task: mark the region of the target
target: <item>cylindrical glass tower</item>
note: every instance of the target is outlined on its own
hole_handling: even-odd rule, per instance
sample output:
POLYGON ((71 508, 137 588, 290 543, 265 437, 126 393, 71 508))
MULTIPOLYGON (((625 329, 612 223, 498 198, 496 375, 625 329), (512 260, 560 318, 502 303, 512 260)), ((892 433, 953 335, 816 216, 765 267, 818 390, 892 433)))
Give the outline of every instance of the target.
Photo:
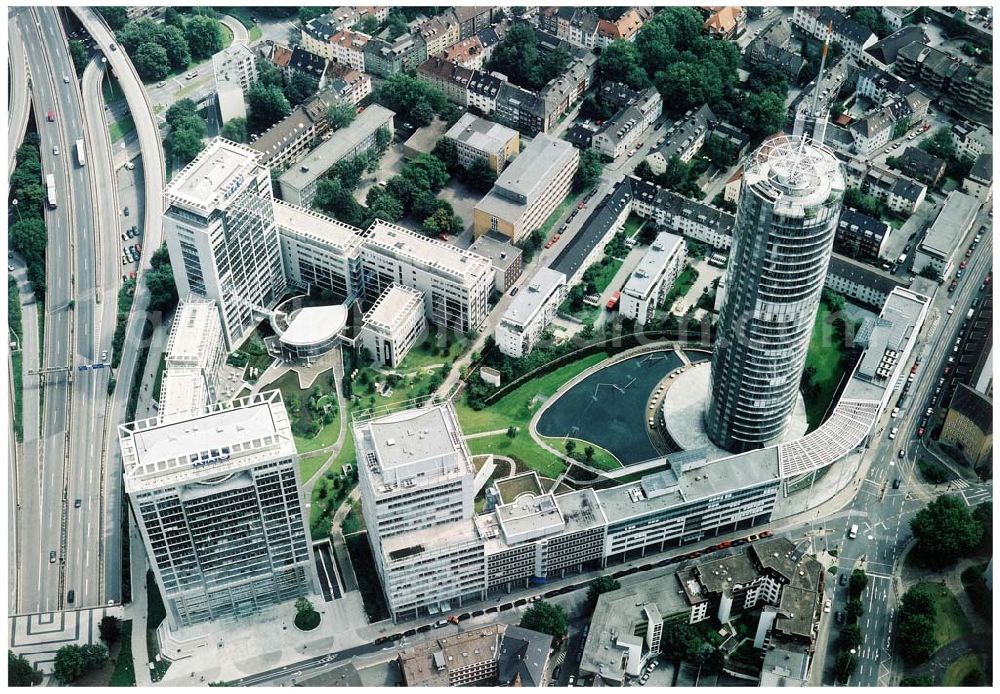
POLYGON ((712 394, 706 417, 706 430, 714 444, 737 453, 775 443, 783 434, 796 401, 810 338, 827 271, 845 185, 840 163, 829 149, 807 137, 776 136, 763 143, 746 163, 711 369, 712 394))

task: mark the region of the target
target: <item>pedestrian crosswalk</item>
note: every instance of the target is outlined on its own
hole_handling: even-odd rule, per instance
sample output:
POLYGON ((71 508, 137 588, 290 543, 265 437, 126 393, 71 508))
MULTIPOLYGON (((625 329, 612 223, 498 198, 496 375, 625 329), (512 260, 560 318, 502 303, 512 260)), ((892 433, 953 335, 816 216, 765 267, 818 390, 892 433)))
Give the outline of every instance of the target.
POLYGON ((969 506, 975 506, 992 500, 992 486, 987 484, 968 488, 961 492, 961 496, 969 506))
POLYGON ((971 486, 966 480, 962 479, 957 479, 949 482, 949 487, 955 490, 959 490, 968 488, 971 486))

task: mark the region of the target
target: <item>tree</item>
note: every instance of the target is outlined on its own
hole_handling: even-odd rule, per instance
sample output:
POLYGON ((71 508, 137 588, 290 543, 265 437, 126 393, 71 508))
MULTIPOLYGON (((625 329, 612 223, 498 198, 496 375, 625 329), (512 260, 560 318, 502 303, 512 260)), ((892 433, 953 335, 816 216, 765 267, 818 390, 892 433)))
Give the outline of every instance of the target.
POLYGON ((404 212, 402 204, 388 192, 384 186, 374 186, 368 190, 366 197, 366 204, 372 217, 384 220, 390 222, 397 222, 404 216, 404 212))
POLYGON ((637 51, 633 43, 621 40, 615 40, 603 49, 596 64, 596 70, 600 80, 622 82, 634 89, 641 89, 649 86, 650 82, 644 70, 639 64, 637 51))
POLYGON ((180 12, 174 7, 168 6, 164 8, 163 17, 163 23, 165 26, 172 27, 182 30, 184 29, 185 23, 184 19, 180 12))
POLYGON ((880 39, 888 36, 891 32, 890 27, 881 13, 877 8, 871 7, 856 7, 849 16, 856 22, 866 27, 880 39))
POLYGON ((584 456, 587 463, 592 463, 595 452, 595 448, 591 445, 587 445, 584 450, 584 456))
POLYGON ((740 113, 741 127, 753 138, 763 138, 781 130, 785 122, 787 114, 784 103, 784 98, 778 94, 769 91, 758 94, 751 94, 747 96, 740 113))
POLYGON ((291 108, 289 102, 281 90, 273 85, 265 85, 259 82, 250 86, 246 94, 246 98, 248 109, 248 125, 256 132, 263 132, 290 114, 291 108))
POLYGON ((552 636, 557 642, 561 641, 566 635, 568 631, 568 620, 565 610, 560 606, 542 600, 533 604, 523 615, 520 622, 520 627, 552 636))
POLYGON ((983 534, 983 528, 972 516, 967 505, 956 496, 947 495, 937 498, 910 520, 910 527, 917 541, 916 551, 928 565, 937 567, 949 565, 960 557, 969 555, 979 543, 983 534))
POLYGON ((597 151, 593 149, 586 149, 580 155, 579 162, 577 171, 575 175, 574 184, 575 189, 582 192, 591 188, 599 178, 603 170, 603 162, 602 155, 597 151))
POLYGON ((70 684, 74 682, 85 673, 101 667, 107 662, 108 652, 105 646, 98 644, 89 644, 81 645, 71 644, 62 647, 57 651, 53 668, 53 675, 64 684, 70 684))
POLYGON ((296 106, 302 103, 317 92, 318 88, 318 80, 314 77, 306 72, 301 70, 294 71, 285 88, 284 93, 288 101, 292 106, 296 106))
POLYGON ((421 100, 414 105, 410 113, 411 118, 415 124, 422 127, 428 125, 432 122, 434 116, 434 112, 430 105, 425 101, 421 100))
POLYGON ((669 107, 666 100, 664 106, 674 115, 681 115, 689 109, 706 104, 710 105, 721 100, 723 83, 717 66, 710 63, 692 60, 672 62, 666 69, 655 73, 654 82, 661 95, 670 95, 669 107))
POLYGON ((343 103, 336 103, 329 106, 326 112, 326 116, 331 125, 334 129, 338 129, 346 127, 353 121, 356 116, 356 111, 354 107, 349 104, 343 103))
POLYGON ((951 131, 946 127, 940 127, 929 138, 925 138, 919 145, 920 148, 937 157, 947 160, 955 158, 956 154, 956 146, 951 131))
POLYGON ((160 25, 148 18, 142 18, 137 20, 128 22, 116 35, 120 44, 130 56, 134 56, 135 51, 144 43, 159 43, 160 36, 162 29, 160 25))
POLYGON ((166 52, 162 46, 154 42, 147 42, 140 45, 133 54, 133 62, 137 72, 144 81, 152 81, 161 79, 169 73, 169 64, 166 52))
POLYGON ((838 646, 841 651, 848 651, 857 648, 862 642, 862 636, 858 624, 851 624, 846 626, 841 630, 838 643, 838 646))
POLYGON ((934 686, 934 679, 932 675, 922 675, 918 676, 911 676, 903 677, 900 682, 900 686, 905 687, 929 687, 934 686))
POLYGON ((223 42, 221 24, 215 19, 202 15, 198 15, 187 21, 184 30, 191 56, 197 60, 203 60, 223 49, 223 42))
POLYGON ((172 312, 178 303, 178 295, 166 244, 163 244, 153 255, 151 259, 151 269, 144 274, 150 297, 148 307, 149 311, 160 312, 166 314, 172 312))
POLYGON ((257 62, 258 74, 258 82, 266 86, 275 86, 282 90, 284 86, 284 76, 278 67, 269 61, 262 60, 257 62))
POLYGON ((353 30, 359 32, 372 35, 378 31, 378 19, 372 14, 367 15, 360 21, 354 25, 353 30))
POLYGON ((187 40, 182 29, 171 25, 165 25, 161 30, 158 42, 164 49, 171 68, 174 70, 179 71, 187 68, 191 61, 191 57, 187 40))
POLYGON ((306 6, 298 9, 298 18, 300 23, 305 24, 312 20, 321 16, 330 10, 328 7, 316 6, 306 6))
POLYGON ((611 576, 605 575, 597 578, 589 585, 587 596, 587 603, 592 611, 596 606, 599 596, 605 593, 616 590, 620 588, 620 583, 611 576))
POLYGON ((116 32, 123 28, 128 20, 127 6, 103 6, 96 9, 100 13, 111 30, 116 32))
POLYGON ((566 450, 568 454, 572 454, 576 448, 576 444, 575 440, 571 439, 567 439, 564 445, 566 450))
POLYGON ((925 661, 936 650, 936 641, 934 632, 935 612, 935 599, 926 587, 918 585, 906 592, 903 596, 897 619, 897 647, 906 662, 911 665, 925 661))
POLYGON ((508 427, 506 434, 508 438, 512 439, 516 438, 517 432, 517 428, 512 425, 508 427))
POLYGON ((838 653, 835 668, 837 681, 842 684, 846 683, 850 677, 855 671, 857 667, 857 656, 847 651, 838 653))
POLYGON ((8 686, 13 687, 26 687, 38 685, 42 682, 43 676, 41 672, 35 669, 33 665, 26 659, 23 656, 15 654, 12 650, 8 650, 8 686))
POLYGON ((868 577, 863 569, 858 568, 853 570, 849 580, 849 592, 852 597, 860 597, 868 585, 868 577))
POLYGON ((847 603, 845 609, 848 619, 852 622, 856 622, 864 613, 863 602, 858 598, 850 598, 847 603))
POLYGON ((73 38, 69 43, 70 54, 72 59, 77 76, 80 76, 85 68, 89 59, 87 51, 82 41, 73 38))
POLYGON ((661 638, 661 652, 671 658, 687 660, 699 663, 706 659, 711 648, 709 644, 703 640, 696 630, 686 621, 677 619, 664 622, 661 638))
POLYGON ((99 632, 101 640, 110 645, 118 641, 121 636, 121 623, 119 619, 110 615, 105 615, 99 623, 99 632))
POLYGON ((171 155, 180 159, 183 164, 186 164, 193 160, 204 148, 204 144, 200 135, 195 131, 191 129, 182 129, 172 132, 167 139, 167 148, 171 155))
POLYGON ((464 179, 474 188, 480 192, 485 193, 491 189, 497 178, 497 174, 490 166, 486 160, 481 158, 475 158, 465 171, 464 179))
POLYGON ((247 123, 246 118, 240 117, 235 117, 226 122, 221 131, 221 136, 234 142, 247 143, 248 139, 247 123))
POLYGON ((990 554, 992 546, 992 502, 984 502, 975 508, 972 514, 973 519, 979 524, 983 531, 982 537, 979 546, 980 552, 984 554, 990 554))

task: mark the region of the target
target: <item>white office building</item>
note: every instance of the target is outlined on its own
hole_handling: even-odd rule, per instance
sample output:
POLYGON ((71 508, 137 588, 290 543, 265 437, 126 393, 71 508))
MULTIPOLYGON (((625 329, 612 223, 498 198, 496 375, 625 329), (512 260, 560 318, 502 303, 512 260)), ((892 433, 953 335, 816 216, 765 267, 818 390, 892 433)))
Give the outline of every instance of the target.
POLYGON ((245 44, 234 42, 227 48, 213 55, 212 59, 220 121, 223 124, 234 118, 240 117, 245 118, 247 114, 244 96, 248 88, 258 80, 256 61, 256 53, 245 44))
POLYGON ((492 289, 494 274, 490 260, 479 255, 381 220, 375 220, 366 232, 362 248, 362 258, 366 296, 373 302, 391 285, 398 284, 423 292, 426 315, 429 321, 441 327, 464 333, 477 329, 488 315, 488 298, 492 289))
POLYGON ((216 138, 187 166, 175 175, 165 190, 164 231, 179 296, 197 295, 218 302, 226 349, 232 351, 247 337, 267 311, 274 308, 286 289, 277 232, 275 228, 270 173, 260 162, 261 155, 247 146, 216 138))
POLYGON ((278 390, 206 407, 198 414, 178 422, 162 423, 155 418, 120 425, 119 434, 125 486, 166 610, 169 628, 175 629, 223 618, 238 618, 252 615, 263 608, 313 593, 318 586, 298 474, 297 455, 288 418, 278 390))
POLYGON ((963 252, 962 240, 970 229, 980 206, 979 200, 971 195, 958 191, 953 191, 948 196, 936 219, 916 248, 912 270, 916 274, 929 267, 934 270, 944 279, 954 269, 956 256, 963 252))
POLYGON ((391 285, 383 293, 364 317, 364 323, 360 335, 363 346, 370 352, 376 364, 383 367, 394 368, 398 366, 424 333, 426 326, 423 297, 421 291, 398 285, 391 285))
POLYGON ((174 317, 165 352, 165 369, 161 385, 158 414, 161 422, 175 421, 197 414, 207 404, 217 399, 218 376, 226 355, 217 303, 191 296, 179 305, 174 317))
POLYGON ((686 243, 682 237, 666 232, 660 232, 644 255, 621 291, 620 310, 622 317, 632 319, 639 325, 644 325, 652 318, 657 307, 661 305, 674 282, 683 270, 687 256, 686 243))
POLYGON ((363 292, 361 250, 364 237, 363 231, 317 212, 277 200, 274 204, 274 215, 280 243, 285 275, 289 285, 306 291, 325 290, 337 300, 349 303, 363 292))
POLYGON ((554 317, 567 292, 566 274, 547 268, 541 268, 522 291, 516 296, 504 313, 495 331, 495 340, 501 352, 511 357, 518 358, 529 354, 554 317))

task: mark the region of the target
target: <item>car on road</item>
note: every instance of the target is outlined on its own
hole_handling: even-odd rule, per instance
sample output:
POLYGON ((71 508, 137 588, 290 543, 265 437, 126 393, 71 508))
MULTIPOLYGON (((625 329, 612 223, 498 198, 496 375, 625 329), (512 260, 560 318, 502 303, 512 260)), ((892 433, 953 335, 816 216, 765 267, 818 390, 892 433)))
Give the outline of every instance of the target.
POLYGON ((965 270, 967 266, 967 261, 963 260, 960 264, 959 269, 961 270, 965 270))
POLYGON ((917 430, 917 434, 918 438, 923 436, 925 431, 925 427, 919 427, 917 430))
POLYGON ((845 571, 839 574, 838 581, 839 585, 844 586, 848 584, 849 580, 848 575, 845 571))
POLYGON ((100 359, 101 357, 101 361, 106 361, 108 357, 108 350, 103 350, 102 349, 100 359))
POLYGON ((46 115, 47 121, 50 122, 55 122, 55 118, 56 119, 54 110, 49 110, 46 115))
POLYGON ((891 418, 895 419, 896 418, 898 417, 900 411, 900 407, 894 407, 891 413, 891 418))
POLYGON ((830 613, 832 608, 832 600, 828 599, 827 599, 824 604, 824 612, 826 613, 830 613))
POLYGON ((54 156, 58 156, 60 152, 58 147, 57 145, 53 145, 52 150, 52 152, 54 156))
POLYGON ((835 617, 837 624, 843 624, 845 620, 844 612, 840 611, 836 611, 835 617))
POLYGON ((49 562, 51 563, 55 563, 56 559, 56 551, 54 550, 50 550, 49 555, 49 562))
POLYGON ((67 603, 72 604, 74 603, 75 597, 75 590, 70 590, 68 591, 67 596, 67 603))
POLYGON ((15 267, 12 265, 8 265, 8 271, 12 273, 15 271, 15 267))
POLYGON ((898 451, 898 457, 901 459, 905 457, 905 449, 900 449, 902 450, 898 451))
POLYGON ((898 432, 898 427, 893 427, 895 428, 892 428, 888 436, 889 439, 892 440, 895 438, 898 432))
POLYGON ((955 305, 953 304, 948 307, 947 312, 948 316, 953 314, 955 309, 955 305))
POLYGON ((893 482, 892 487, 894 489, 899 489, 901 484, 901 480, 899 478, 895 478, 893 482))
POLYGON ((117 50, 117 46, 115 43, 111 43, 110 46, 109 45, 111 51, 115 51, 117 50))
POLYGON ((161 88, 165 86, 166 85, 166 81, 159 81, 156 86, 159 88, 161 88))
POLYGON ((82 503, 81 499, 77 498, 74 503, 74 508, 80 508, 82 504, 82 503))
POLYGON ((575 680, 575 675, 570 675, 568 679, 568 685, 570 686, 574 686, 575 680))
POLYGON ((925 413, 926 416, 929 417, 933 414, 933 407, 928 407, 925 413))
POLYGON ((974 251, 970 248, 966 250, 965 257, 968 258, 972 256, 973 252, 974 251))
POLYGON ((130 260, 127 256, 122 256, 121 261, 122 259, 122 265, 124 266, 129 264, 130 260))
POLYGON ((135 166, 135 164, 130 161, 125 163, 125 168, 128 170, 134 170, 135 166))
POLYGON ((192 71, 187 74, 185 78, 186 80, 190 80, 196 77, 197 75, 197 71, 192 71))
POLYGON ((514 286, 510 291, 510 296, 514 296, 518 293, 519 289, 519 287, 514 286))

